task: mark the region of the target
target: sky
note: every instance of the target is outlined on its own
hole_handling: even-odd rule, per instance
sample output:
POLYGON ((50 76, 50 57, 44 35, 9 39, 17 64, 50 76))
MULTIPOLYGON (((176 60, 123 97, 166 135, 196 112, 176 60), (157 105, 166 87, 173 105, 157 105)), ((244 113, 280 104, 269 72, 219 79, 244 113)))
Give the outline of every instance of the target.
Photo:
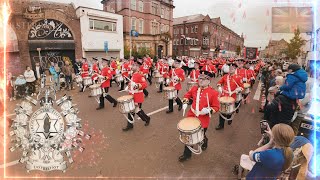
MULTIPOLYGON (((208 15, 213 18, 216 17, 220 17, 222 24, 233 30, 240 35, 243 33, 245 37, 245 46, 252 47, 261 47, 263 50, 270 40, 279 40, 283 38, 288 41, 293 37, 293 34, 287 34, 271 33, 271 7, 293 6, 304 7, 302 6, 311 7, 311 0, 174 0, 174 5, 175 7, 173 16, 176 17, 198 14, 208 15)), ((101 0, 45 0, 48 1, 52 1, 56 2, 69 3, 73 2, 77 6, 85 6, 98 9, 102 9, 101 0)), ((303 34, 301 35, 306 39, 310 39, 310 36, 303 34)))

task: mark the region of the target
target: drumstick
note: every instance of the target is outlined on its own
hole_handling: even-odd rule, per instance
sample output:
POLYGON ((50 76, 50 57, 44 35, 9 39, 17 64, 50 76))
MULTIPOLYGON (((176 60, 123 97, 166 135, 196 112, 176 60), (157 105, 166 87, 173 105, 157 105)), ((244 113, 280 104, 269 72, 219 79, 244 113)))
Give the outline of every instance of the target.
MULTIPOLYGON (((208 108, 210 108, 209 101, 208 92, 207 94, 207 100, 208 108)), ((211 113, 209 113, 209 117, 211 118, 211 113)))

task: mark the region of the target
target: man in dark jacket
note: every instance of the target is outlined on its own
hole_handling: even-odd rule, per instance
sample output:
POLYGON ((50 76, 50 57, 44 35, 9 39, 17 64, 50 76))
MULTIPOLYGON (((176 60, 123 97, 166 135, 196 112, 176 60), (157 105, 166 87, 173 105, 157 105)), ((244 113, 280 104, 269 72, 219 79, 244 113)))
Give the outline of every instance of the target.
POLYGON ((280 88, 280 91, 274 99, 265 108, 264 119, 268 121, 271 128, 276 124, 283 123, 290 124, 295 111, 297 107, 297 100, 304 98, 306 91, 306 82, 308 78, 307 74, 299 65, 295 64, 291 64, 288 68, 289 73, 285 82, 280 88))

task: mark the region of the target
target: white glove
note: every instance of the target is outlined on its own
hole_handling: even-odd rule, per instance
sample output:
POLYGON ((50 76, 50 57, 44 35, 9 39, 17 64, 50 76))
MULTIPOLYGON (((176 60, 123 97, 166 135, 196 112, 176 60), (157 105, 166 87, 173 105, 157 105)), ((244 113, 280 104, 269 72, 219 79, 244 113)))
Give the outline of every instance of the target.
POLYGON ((183 104, 182 109, 183 107, 183 111, 184 110, 187 108, 188 104, 183 104))
POLYGON ((242 91, 242 89, 243 88, 239 87, 237 88, 236 89, 236 93, 238 93, 242 91))
POLYGON ((247 82, 247 78, 243 78, 243 82, 247 82))
POLYGON ((211 109, 207 107, 205 109, 204 107, 201 111, 201 114, 209 114, 211 111, 211 109))
POLYGON ((221 94, 223 91, 222 87, 220 85, 218 88, 218 92, 221 94))
POLYGON ((117 69, 116 70, 116 74, 120 74, 121 71, 117 69))
POLYGON ((130 86, 133 90, 136 85, 136 83, 135 82, 131 82, 130 85, 130 86))
POLYGON ((166 79, 166 84, 169 84, 170 83, 170 79, 166 79))
POLYGON ((179 81, 180 81, 179 77, 174 77, 174 80, 178 82, 179 81))

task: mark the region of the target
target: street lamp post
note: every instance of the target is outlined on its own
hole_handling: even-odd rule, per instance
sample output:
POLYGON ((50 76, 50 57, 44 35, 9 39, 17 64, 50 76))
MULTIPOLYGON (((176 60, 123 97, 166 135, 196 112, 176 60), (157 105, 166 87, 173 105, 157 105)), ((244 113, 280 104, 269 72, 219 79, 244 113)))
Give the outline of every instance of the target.
POLYGON ((130 54, 129 58, 131 58, 132 54, 132 26, 131 11, 131 1, 129 1, 129 18, 130 24, 129 22, 130 26, 130 30, 129 34, 130 38, 129 36, 130 40, 129 39, 130 43, 129 41, 130 47, 130 54))

